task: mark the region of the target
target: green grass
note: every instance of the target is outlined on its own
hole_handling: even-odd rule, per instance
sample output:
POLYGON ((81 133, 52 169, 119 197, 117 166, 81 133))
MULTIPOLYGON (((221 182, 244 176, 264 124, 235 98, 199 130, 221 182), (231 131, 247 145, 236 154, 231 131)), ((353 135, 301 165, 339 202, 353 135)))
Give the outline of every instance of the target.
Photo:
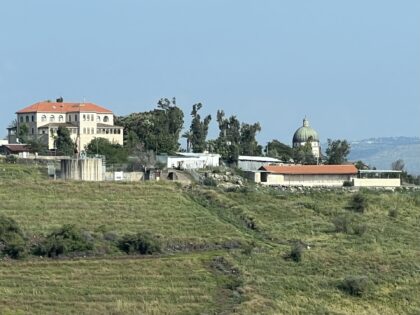
POLYGON ((23 261, 0 261, 0 303, 3 313, 76 314, 211 314, 215 313, 264 314, 420 314, 420 192, 364 192, 369 204, 364 214, 352 212, 348 207, 353 196, 351 192, 336 191, 295 194, 276 192, 268 189, 238 192, 225 192, 212 188, 199 187, 185 190, 174 184, 154 183, 129 184, 119 183, 92 183, 48 181, 35 176, 28 180, 0 180, 0 213, 14 218, 30 236, 47 233, 64 224, 72 223, 91 231, 113 231, 119 235, 144 231, 157 235, 165 247, 162 255, 137 258, 118 253, 112 256, 57 260, 30 257, 23 261), (340 289, 341 280, 350 276, 366 276, 369 282, 367 293, 359 297, 350 295, 340 289), (366 232, 362 235, 335 232, 333 221, 337 216, 349 216, 353 225, 366 225, 366 232), (303 252, 302 261, 296 262, 287 258, 293 244, 298 240, 311 246, 303 252), (238 249, 214 249, 213 245, 238 241, 242 247, 238 249), (213 262, 217 256, 223 256, 228 266, 215 267, 213 262), (170 254, 174 248, 184 249, 184 253, 170 254), (389 216, 390 209, 398 209, 396 217, 389 216))
POLYGON ((0 262, 0 302, 2 314, 102 314, 195 314, 207 312, 215 312, 220 308, 216 303, 220 282, 207 266, 208 256, 186 255, 181 257, 132 259, 58 261, 51 260, 47 261, 0 262))

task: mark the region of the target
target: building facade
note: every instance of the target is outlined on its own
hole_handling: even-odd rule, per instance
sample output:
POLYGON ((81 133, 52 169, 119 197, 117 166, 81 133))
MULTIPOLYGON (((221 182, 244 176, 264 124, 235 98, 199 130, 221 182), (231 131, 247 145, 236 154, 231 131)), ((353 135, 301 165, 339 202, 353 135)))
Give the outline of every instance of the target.
POLYGON ((295 148, 300 147, 305 145, 309 142, 311 146, 312 150, 312 153, 317 160, 321 157, 321 152, 319 136, 317 132, 312 128, 310 126, 309 121, 305 118, 303 121, 303 126, 296 130, 293 137, 293 147, 295 148))
POLYGON ((46 101, 37 103, 29 106, 17 112, 16 128, 9 128, 9 143, 19 143, 17 136, 19 130, 25 124, 28 131, 28 137, 34 139, 39 139, 47 145, 50 150, 55 149, 55 138, 57 135, 57 131, 60 126, 66 127, 69 131, 72 139, 76 145, 76 151, 81 152, 94 138, 104 138, 108 140, 112 143, 123 145, 123 127, 114 125, 114 116, 112 111, 92 103, 67 103, 57 100, 57 102, 46 101))

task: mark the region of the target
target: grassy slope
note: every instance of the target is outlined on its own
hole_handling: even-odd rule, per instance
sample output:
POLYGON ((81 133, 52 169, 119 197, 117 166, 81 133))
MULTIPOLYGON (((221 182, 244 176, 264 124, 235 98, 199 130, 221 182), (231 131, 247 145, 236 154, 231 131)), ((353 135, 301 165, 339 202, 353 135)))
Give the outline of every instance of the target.
POLYGON ((197 252, 142 259, 111 258, 68 261, 46 261, 0 262, 0 304, 7 305, 9 312, 74 313, 209 313, 234 310, 242 314, 262 313, 267 314, 420 314, 420 254, 418 241, 420 237, 420 195, 413 193, 369 193, 369 210, 364 214, 355 214, 345 209, 351 197, 348 193, 315 193, 304 195, 285 195, 267 192, 227 193, 212 190, 200 189, 186 192, 174 185, 155 184, 69 183, 44 181, 35 176, 30 180, 0 181, 0 212, 14 218, 27 230, 35 233, 46 232, 64 223, 75 223, 93 231, 101 225, 120 234, 147 229, 159 235, 166 245, 183 243, 210 244, 238 240, 244 243, 253 239, 255 248, 251 254, 238 250, 197 252), (242 295, 234 301, 222 296, 231 294, 226 291, 226 275, 209 268, 214 256, 224 256, 240 270, 240 289, 233 293, 242 295), (367 275, 371 282, 371 289, 364 297, 352 297, 337 289, 338 282, 347 275, 367 275), (361 236, 333 232, 332 220, 338 215, 350 215, 355 224, 366 224, 367 232, 361 236), (290 242, 298 239, 311 244, 311 249, 304 252, 303 262, 297 263, 282 258, 290 251, 290 242), (388 209, 398 207, 399 213, 397 218, 388 217, 388 209))

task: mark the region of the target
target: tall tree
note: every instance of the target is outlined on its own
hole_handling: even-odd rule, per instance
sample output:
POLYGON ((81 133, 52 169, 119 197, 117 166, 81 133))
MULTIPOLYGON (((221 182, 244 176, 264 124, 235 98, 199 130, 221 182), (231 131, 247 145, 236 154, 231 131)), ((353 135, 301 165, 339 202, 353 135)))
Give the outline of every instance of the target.
POLYGON ((19 125, 17 131, 17 138, 19 139, 19 143, 27 143, 29 139, 29 128, 27 124, 23 123, 19 125))
POLYGON ((72 141, 69 130, 66 127, 60 126, 57 131, 57 135, 55 138, 55 142, 58 153, 59 152, 67 156, 72 156, 75 152, 75 143, 72 141))
POLYGON ((135 133, 140 141, 144 146, 146 150, 152 150, 158 153, 173 153, 179 150, 179 142, 180 133, 183 127, 183 121, 184 115, 181 109, 176 104, 176 99, 174 98, 171 100, 164 98, 158 101, 157 109, 146 112, 134 113, 127 116, 117 118, 116 124, 123 126, 126 139, 126 144, 130 131, 135 133))
POLYGON ((242 155, 257 156, 262 154, 262 146, 257 143, 256 137, 257 133, 261 131, 261 127, 258 122, 253 124, 242 123, 240 131, 240 154, 242 155))
POLYGON ((277 158, 283 161, 288 161, 293 158, 293 149, 289 146, 275 139, 271 140, 273 141, 268 142, 267 147, 267 156, 274 157, 272 158, 277 158))
POLYGON ((206 149, 206 140, 208 132, 208 127, 211 120, 211 115, 206 116, 202 121, 200 116, 199 111, 202 107, 202 103, 198 103, 193 105, 192 111, 191 113, 192 119, 189 133, 188 134, 187 140, 192 148, 193 152, 198 153, 204 152, 206 149))
POLYGON ((342 164, 346 162, 347 162, 347 157, 350 152, 350 144, 345 140, 334 140, 328 139, 328 146, 326 150, 327 160, 327 164, 342 164))
POLYGON ((405 162, 401 159, 399 159, 391 163, 391 168, 392 170, 403 171, 405 167, 405 162))
POLYGON ((311 143, 313 139, 310 137, 305 144, 305 145, 293 148, 293 159, 295 163, 298 163, 306 165, 313 165, 317 164, 317 160, 313 154, 312 147, 311 143))

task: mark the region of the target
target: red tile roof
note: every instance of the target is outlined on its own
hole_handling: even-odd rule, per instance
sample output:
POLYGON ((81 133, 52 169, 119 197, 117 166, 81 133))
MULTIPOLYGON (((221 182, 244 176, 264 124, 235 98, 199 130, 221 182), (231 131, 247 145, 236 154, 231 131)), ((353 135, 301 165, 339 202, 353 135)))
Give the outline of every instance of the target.
POLYGON ((102 107, 92 103, 69 103, 59 102, 61 103, 53 102, 49 102, 45 101, 43 102, 39 102, 29 106, 23 109, 18 111, 17 114, 26 113, 36 113, 36 112, 55 113, 81 112, 105 113, 109 114, 113 112, 102 107))
POLYGON ((359 173, 357 169, 354 165, 292 165, 290 166, 264 166, 259 169, 265 171, 272 173, 279 174, 307 175, 351 175, 359 173))

